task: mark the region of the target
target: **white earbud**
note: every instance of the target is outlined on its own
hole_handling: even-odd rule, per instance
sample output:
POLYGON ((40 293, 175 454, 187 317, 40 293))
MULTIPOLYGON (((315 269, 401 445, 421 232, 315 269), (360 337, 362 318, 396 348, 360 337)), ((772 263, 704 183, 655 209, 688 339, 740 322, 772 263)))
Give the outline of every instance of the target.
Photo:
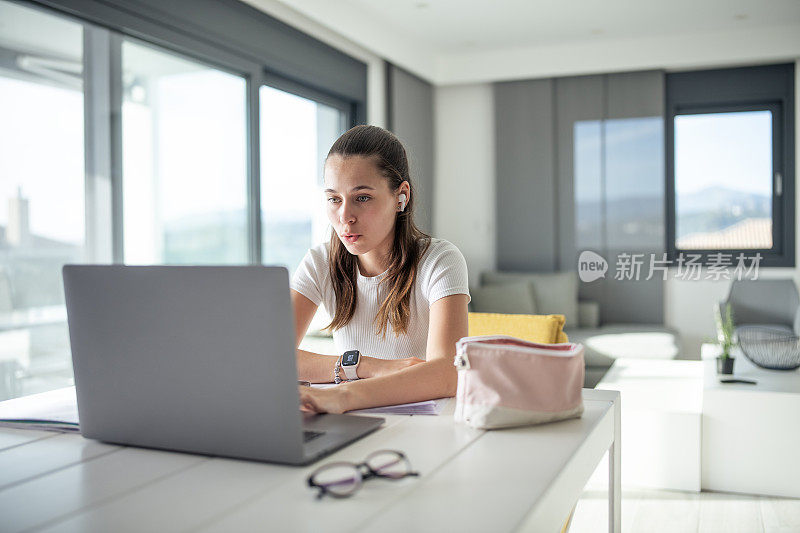
POLYGON ((401 212, 405 210, 405 209, 407 198, 406 194, 402 193, 401 193, 398 198, 400 205, 398 209, 401 212))

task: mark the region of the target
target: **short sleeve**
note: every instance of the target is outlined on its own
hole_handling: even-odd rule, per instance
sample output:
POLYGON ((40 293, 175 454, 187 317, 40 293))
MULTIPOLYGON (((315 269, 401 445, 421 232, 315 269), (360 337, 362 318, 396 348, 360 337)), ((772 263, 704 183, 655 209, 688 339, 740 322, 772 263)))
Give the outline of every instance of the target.
POLYGON ((456 294, 465 294, 469 297, 467 264, 463 256, 456 246, 446 241, 439 241, 436 250, 431 250, 423 265, 423 280, 427 279, 426 295, 429 305, 444 297, 456 294))
POLYGON ((307 252, 294 274, 291 281, 291 288, 302 294, 316 305, 319 306, 323 298, 322 293, 322 289, 320 281, 321 277, 318 271, 321 262, 318 257, 315 249, 312 249, 307 252))

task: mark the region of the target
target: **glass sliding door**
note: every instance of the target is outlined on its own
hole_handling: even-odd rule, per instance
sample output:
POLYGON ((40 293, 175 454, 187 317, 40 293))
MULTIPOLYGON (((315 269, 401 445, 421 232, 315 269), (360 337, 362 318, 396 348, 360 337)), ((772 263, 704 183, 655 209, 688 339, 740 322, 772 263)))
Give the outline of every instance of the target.
POLYGON ((322 186, 324 160, 331 145, 347 129, 348 117, 342 110, 267 86, 262 86, 260 92, 261 192, 262 250, 262 263, 285 266, 293 273, 309 248, 327 239, 329 227, 325 213, 322 186))
POLYGON ((72 374, 61 273, 62 264, 86 261, 86 232, 84 152, 83 29, 81 24, 36 10, 0 1, 0 136, 0 400, 72 385, 72 374))
POLYGON ((130 264, 234 264, 247 262, 247 171, 246 82, 243 78, 144 44, 125 39, 122 46, 123 118, 123 208, 124 262, 130 264))

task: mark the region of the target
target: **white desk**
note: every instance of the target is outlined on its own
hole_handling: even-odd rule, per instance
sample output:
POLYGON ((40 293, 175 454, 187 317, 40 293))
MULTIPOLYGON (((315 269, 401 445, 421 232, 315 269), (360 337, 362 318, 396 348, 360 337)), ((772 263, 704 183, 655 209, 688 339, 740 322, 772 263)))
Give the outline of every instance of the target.
POLYGON ((309 467, 291 467, 103 444, 74 435, 0 428, 0 530, 7 532, 35 529, 49 531, 280 531, 558 531, 605 451, 609 449, 609 531, 620 532, 619 392, 584 389, 585 412, 582 418, 542 426, 485 432, 453 423, 453 400, 441 416, 387 416, 385 427, 309 467), (322 463, 335 460, 360 461, 371 451, 388 448, 403 450, 421 476, 398 481, 370 480, 350 500, 318 499, 305 482, 307 475, 322 463))

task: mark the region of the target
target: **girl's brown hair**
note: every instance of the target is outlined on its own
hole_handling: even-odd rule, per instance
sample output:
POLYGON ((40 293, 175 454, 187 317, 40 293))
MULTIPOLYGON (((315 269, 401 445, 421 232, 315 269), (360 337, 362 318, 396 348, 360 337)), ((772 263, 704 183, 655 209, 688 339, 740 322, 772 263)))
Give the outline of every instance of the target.
MULTIPOLYGON (((348 130, 332 146, 326 159, 336 154, 344 158, 358 156, 372 159, 382 175, 387 179, 390 190, 395 192, 404 180, 410 184, 411 194, 404 211, 397 213, 394 234, 394 240, 389 257, 389 267, 379 286, 381 292, 386 294, 375 318, 376 333, 385 337, 389 324, 397 335, 407 332, 411 309, 410 304, 420 259, 430 244, 430 236, 418 229, 413 220, 414 198, 406 151, 399 139, 389 131, 376 126, 362 125, 348 130)), ((332 321, 326 328, 338 329, 349 323, 355 312, 357 304, 357 292, 356 288, 358 269, 356 256, 347 251, 334 230, 331 234, 329 268, 336 301, 336 309, 332 321)))

